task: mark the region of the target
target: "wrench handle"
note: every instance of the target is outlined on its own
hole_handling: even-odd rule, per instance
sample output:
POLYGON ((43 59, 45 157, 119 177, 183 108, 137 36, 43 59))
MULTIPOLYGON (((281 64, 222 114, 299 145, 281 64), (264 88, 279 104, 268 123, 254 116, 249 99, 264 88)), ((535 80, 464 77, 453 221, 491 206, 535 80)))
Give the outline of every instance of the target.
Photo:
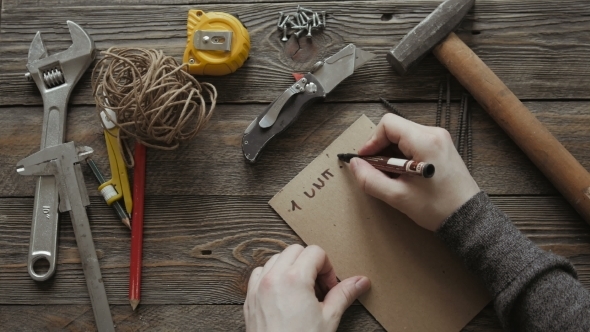
MULTIPOLYGON (((54 176, 41 176, 37 180, 34 203, 34 211, 29 248, 28 263, 28 272, 31 278, 36 281, 45 281, 54 275, 56 266, 57 244, 59 216, 58 209, 59 202, 58 191, 54 176), (49 266, 47 271, 35 271, 35 263, 40 260, 46 260, 49 266)), ((62 144, 65 138, 65 129, 67 110, 67 98, 62 101, 54 100, 51 96, 55 97, 55 94, 49 95, 43 94, 44 100, 44 116, 41 145, 41 149, 62 144)))
POLYGON ((453 32, 440 44, 434 48, 434 54, 472 95, 495 121, 522 150, 562 194, 585 220, 590 224, 590 174, 509 89, 475 53, 462 41, 453 32))
POLYGON ((48 279, 55 273, 57 246, 58 222, 58 191, 56 185, 54 176, 39 176, 36 186, 33 221, 31 229, 31 233, 28 263, 28 272, 32 279, 36 281, 43 281, 48 279), (47 272, 35 271, 34 265, 37 261, 44 259, 50 264, 47 272))
MULTIPOLYGON (((41 149, 48 147, 55 146, 63 143, 65 139, 65 135, 67 112, 67 101, 69 98, 69 91, 64 98, 63 94, 42 94, 44 101, 44 113, 42 134, 41 143, 41 149), (53 100, 56 99, 60 99, 63 98, 65 100, 53 100), (54 98, 58 96, 61 96, 61 98, 54 98)), ((69 89, 68 86, 54 88, 57 89, 69 89)))

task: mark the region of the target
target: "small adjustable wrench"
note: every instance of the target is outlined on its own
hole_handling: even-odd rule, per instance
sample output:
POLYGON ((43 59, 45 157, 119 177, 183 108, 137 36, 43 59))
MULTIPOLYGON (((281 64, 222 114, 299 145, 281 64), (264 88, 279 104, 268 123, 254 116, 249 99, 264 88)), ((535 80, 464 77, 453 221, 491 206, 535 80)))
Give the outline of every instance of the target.
POLYGON ((17 165, 17 172, 22 175, 49 176, 55 180, 60 198, 60 212, 69 211, 85 277, 98 331, 114 331, 114 327, 99 264, 94 245, 88 218, 85 207, 89 205, 89 201, 79 161, 86 159, 94 151, 88 147, 76 147, 73 141, 44 149, 19 161, 17 165))
MULTIPOLYGON (((49 56, 41 38, 41 33, 37 32, 29 49, 26 78, 34 81, 40 90, 44 105, 44 114, 41 144, 41 150, 62 144, 65 138, 65 127, 68 101, 73 88, 95 58, 95 47, 94 42, 91 38, 82 28, 72 21, 67 21, 68 26, 72 40, 72 45, 65 51, 49 56)), ((35 281, 45 281, 55 273, 57 246, 58 216, 58 191, 54 176, 40 176, 36 184, 33 220, 31 233, 28 262, 28 272, 35 281), (44 274, 37 273, 34 269, 34 263, 41 258, 49 262, 49 270, 44 274)), ((59 204, 66 204, 63 200, 59 204)))

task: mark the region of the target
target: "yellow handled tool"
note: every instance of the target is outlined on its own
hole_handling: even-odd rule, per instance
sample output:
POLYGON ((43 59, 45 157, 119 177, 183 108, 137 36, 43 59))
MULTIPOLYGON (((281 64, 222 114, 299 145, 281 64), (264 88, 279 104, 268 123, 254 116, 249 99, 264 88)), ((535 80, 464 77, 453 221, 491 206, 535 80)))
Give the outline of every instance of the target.
POLYGON ((242 66, 248 57, 250 46, 250 40, 248 32, 242 23, 233 15, 221 12, 210 12, 206 13, 201 10, 189 10, 187 28, 187 44, 183 58, 183 63, 187 65, 189 74, 220 76, 232 73, 242 66))
POLYGON ((122 152, 118 141, 119 129, 111 119, 116 121, 116 113, 109 109, 101 112, 101 117, 105 130, 104 132, 109 159, 112 179, 101 184, 98 188, 109 206, 123 197, 126 211, 130 216, 132 209, 132 199, 127 171, 125 164, 122 157, 122 152), (110 116, 107 117, 105 112, 110 116))

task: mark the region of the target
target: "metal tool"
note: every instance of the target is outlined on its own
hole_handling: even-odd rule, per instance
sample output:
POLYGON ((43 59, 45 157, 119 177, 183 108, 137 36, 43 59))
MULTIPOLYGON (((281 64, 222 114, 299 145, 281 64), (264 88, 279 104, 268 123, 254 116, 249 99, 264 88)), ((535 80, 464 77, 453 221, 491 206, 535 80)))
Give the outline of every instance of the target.
POLYGON ((453 31, 474 4, 474 0, 446 0, 401 40, 387 55, 387 59, 398 73, 404 74, 415 65, 431 50, 439 60, 471 94, 496 122, 511 138, 564 196, 588 223, 590 223, 590 174, 565 148, 491 70, 453 31))
POLYGON ((28 175, 50 177, 55 179, 61 203, 60 208, 61 213, 69 210, 82 265, 93 309, 97 327, 99 331, 114 331, 114 326, 94 245, 88 218, 85 207, 90 204, 81 169, 80 161, 92 154, 93 150, 88 147, 76 147, 72 141, 62 144, 48 147, 18 162, 17 167, 17 172, 22 175, 28 175))
POLYGON ((372 53, 359 49, 353 44, 349 44, 337 53, 326 59, 315 64, 311 72, 307 73, 281 95, 259 116, 250 124, 243 135, 242 148, 245 158, 252 163, 258 159, 263 148, 273 137, 287 129, 298 117, 305 108, 311 104, 323 99, 341 82, 353 73, 358 68, 375 57, 372 53))
MULTIPOLYGON (((68 100, 75 85, 92 62, 95 55, 95 48, 93 40, 82 28, 72 21, 67 21, 68 26, 72 40, 72 45, 66 50, 56 54, 48 55, 39 31, 35 36, 29 49, 26 78, 35 82, 41 93, 44 105, 44 116, 41 143, 41 150, 63 143, 65 136, 65 128, 68 100)), ((55 271, 57 247, 58 215, 58 191, 53 176, 41 176, 38 181, 36 186, 33 219, 28 260, 28 270, 30 277, 37 281, 43 281, 51 277, 55 271), (41 259, 47 260, 49 267, 47 273, 40 273, 34 270, 34 263, 41 259)))
POLYGON ((282 31, 283 35, 281 40, 284 42, 288 41, 287 34, 288 36, 290 30, 299 30, 296 32, 291 33, 299 38, 307 31, 306 38, 312 38, 312 31, 316 31, 324 29, 326 27, 325 18, 325 11, 318 12, 302 7, 298 4, 297 12, 286 16, 283 12, 279 12, 279 17, 277 23, 277 27, 279 31, 282 31), (295 17, 295 21, 290 18, 295 17), (320 19, 320 13, 322 14, 320 19))
POLYGON ((250 39, 248 31, 236 16, 221 12, 205 12, 201 10, 189 10, 187 24, 187 43, 183 58, 183 62, 186 66, 189 73, 197 75, 208 75, 219 76, 233 73, 244 64, 248 57, 250 48, 250 39))

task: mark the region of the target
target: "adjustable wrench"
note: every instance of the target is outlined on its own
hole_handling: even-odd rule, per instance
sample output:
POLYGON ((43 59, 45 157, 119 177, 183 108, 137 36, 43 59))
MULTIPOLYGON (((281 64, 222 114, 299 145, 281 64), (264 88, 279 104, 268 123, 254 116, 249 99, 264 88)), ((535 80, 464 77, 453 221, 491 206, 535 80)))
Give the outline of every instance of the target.
MULTIPOLYGON (((72 45, 65 51, 49 56, 41 38, 41 33, 37 32, 29 49, 26 78, 35 82, 41 93, 44 105, 44 114, 41 144, 41 150, 64 143, 67 105, 72 89, 95 58, 94 41, 82 28, 72 21, 67 21, 68 26, 72 40, 72 45)), ((39 176, 36 187, 35 195, 33 221, 32 225, 28 261, 28 271, 31 278, 37 281, 44 281, 51 277, 55 271, 57 247, 58 216, 58 204, 67 204, 63 200, 59 203, 58 192, 54 176, 39 176), (49 270, 44 274, 39 273, 34 270, 34 263, 40 259, 45 259, 49 264, 49 270)))
POLYGON ((22 175, 32 175, 50 177, 55 180, 60 198, 60 212, 69 211, 85 277, 98 331, 114 331, 114 326, 99 265, 85 208, 89 203, 81 169, 80 162, 89 156, 94 151, 88 147, 76 147, 73 142, 66 143, 46 148, 21 160, 17 165, 17 172, 22 175))

